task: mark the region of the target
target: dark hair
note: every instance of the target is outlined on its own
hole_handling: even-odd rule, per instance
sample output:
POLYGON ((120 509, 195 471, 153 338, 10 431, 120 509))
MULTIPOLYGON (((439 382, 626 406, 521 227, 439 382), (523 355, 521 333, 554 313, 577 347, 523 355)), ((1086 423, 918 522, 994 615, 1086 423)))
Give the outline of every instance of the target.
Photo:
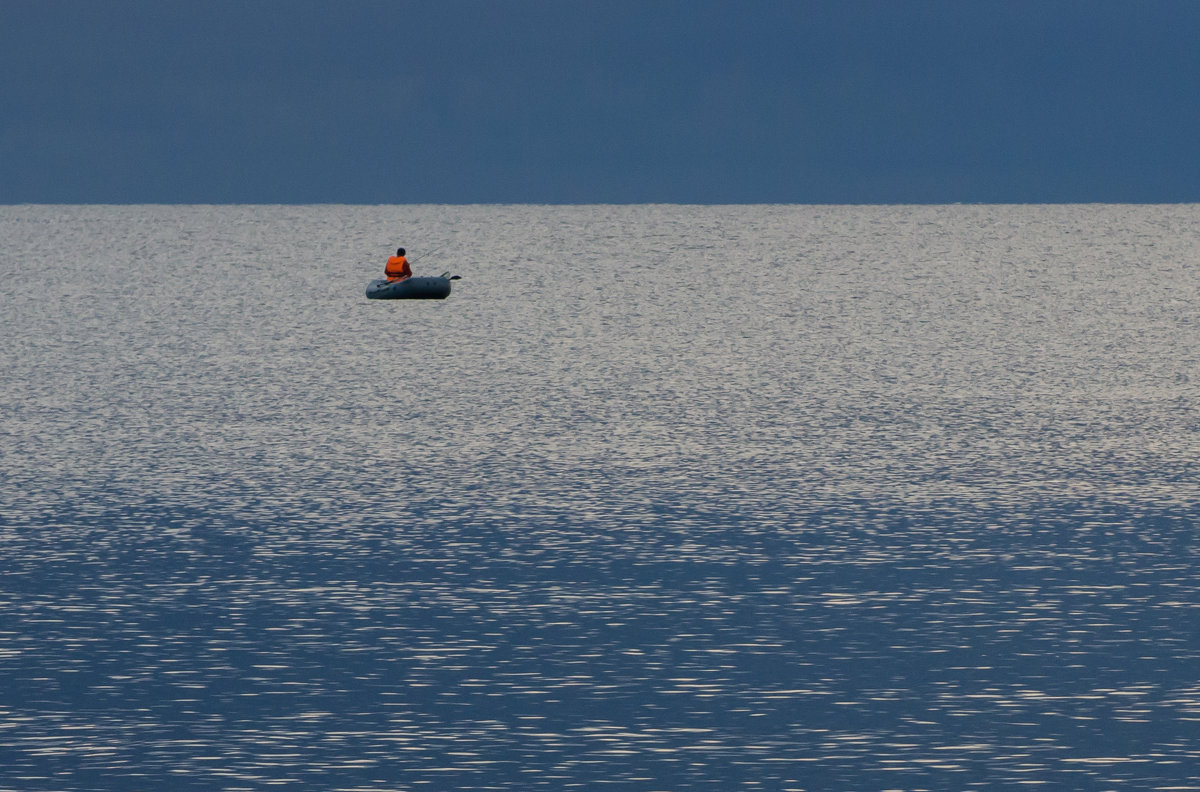
POLYGON ((405 249, 403 248, 398 248, 397 251, 397 256, 404 256, 405 254, 405 249))

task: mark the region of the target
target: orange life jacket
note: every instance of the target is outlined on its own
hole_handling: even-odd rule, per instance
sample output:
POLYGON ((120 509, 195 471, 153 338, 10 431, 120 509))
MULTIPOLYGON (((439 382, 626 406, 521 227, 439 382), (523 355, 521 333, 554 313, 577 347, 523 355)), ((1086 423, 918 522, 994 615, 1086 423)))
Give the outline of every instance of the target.
POLYGON ((388 280, 396 280, 411 277, 412 275, 411 269, 406 257, 402 256, 393 256, 388 259, 385 268, 385 274, 388 280))

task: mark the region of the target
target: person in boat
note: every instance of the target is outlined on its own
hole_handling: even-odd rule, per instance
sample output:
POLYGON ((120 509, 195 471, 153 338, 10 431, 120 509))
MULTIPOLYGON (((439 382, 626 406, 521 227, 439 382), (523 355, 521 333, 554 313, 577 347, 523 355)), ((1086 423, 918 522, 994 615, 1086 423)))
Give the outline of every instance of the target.
POLYGON ((404 248, 398 248, 395 256, 390 257, 385 266, 385 275, 388 281, 394 281, 403 280, 412 277, 412 272, 408 261, 406 257, 404 248))

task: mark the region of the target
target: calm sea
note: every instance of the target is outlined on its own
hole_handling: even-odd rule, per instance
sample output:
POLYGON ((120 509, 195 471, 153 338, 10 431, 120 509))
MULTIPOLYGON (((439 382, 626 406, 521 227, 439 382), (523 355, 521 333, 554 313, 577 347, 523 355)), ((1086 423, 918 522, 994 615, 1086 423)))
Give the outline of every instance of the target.
POLYGON ((1200 413, 1200 205, 891 207, 481 206, 352 207, 8 206, 0 211, 0 786, 6 792, 210 790, 727 790, 1200 789, 1200 413), (362 291, 397 245, 408 247, 417 274, 462 274, 445 302, 367 301, 362 291))

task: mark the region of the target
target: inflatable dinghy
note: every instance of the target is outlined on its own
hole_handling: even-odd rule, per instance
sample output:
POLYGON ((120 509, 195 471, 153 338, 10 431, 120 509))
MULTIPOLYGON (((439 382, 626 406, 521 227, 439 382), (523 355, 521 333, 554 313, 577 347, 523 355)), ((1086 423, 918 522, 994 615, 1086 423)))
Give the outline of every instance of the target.
POLYGON ((401 280, 389 281, 385 279, 372 280, 367 286, 366 297, 370 299, 445 299, 451 293, 451 281, 461 279, 458 275, 451 276, 448 272, 440 276, 416 276, 401 280))

